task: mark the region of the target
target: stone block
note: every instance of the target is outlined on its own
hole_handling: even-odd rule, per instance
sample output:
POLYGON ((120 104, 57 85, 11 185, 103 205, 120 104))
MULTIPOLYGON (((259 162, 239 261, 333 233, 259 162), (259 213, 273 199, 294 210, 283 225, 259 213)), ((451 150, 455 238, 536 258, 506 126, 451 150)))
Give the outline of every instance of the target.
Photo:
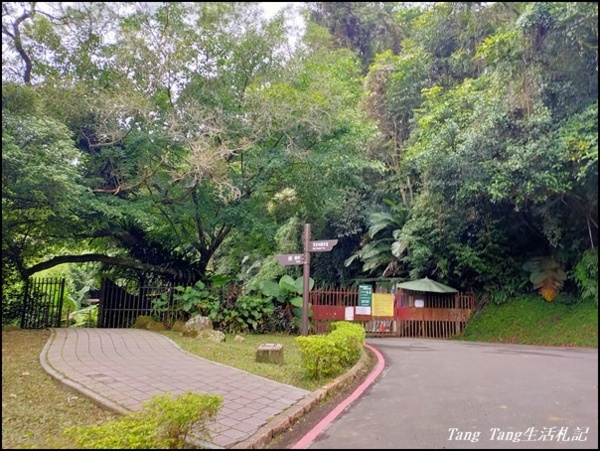
POLYGON ((263 343, 257 348, 256 353, 256 361, 263 363, 269 363, 284 364, 284 358, 283 345, 276 343, 263 343))
POLYGON ((194 329, 198 332, 209 329, 213 329, 213 325, 211 320, 207 317, 198 315, 188 320, 185 325, 187 329, 194 329))
POLYGON ((220 343, 226 341, 226 336, 223 332, 210 329, 206 329, 199 332, 195 339, 206 340, 215 343, 220 343))

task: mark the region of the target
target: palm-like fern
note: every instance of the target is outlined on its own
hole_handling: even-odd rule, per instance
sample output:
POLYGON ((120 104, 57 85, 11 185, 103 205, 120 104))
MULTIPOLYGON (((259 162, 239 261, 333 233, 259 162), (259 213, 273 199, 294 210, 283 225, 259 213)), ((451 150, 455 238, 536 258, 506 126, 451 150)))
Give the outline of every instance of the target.
POLYGON ((362 247, 345 261, 345 266, 349 266, 356 260, 361 260, 363 264, 362 272, 371 273, 382 270, 381 276, 391 276, 399 269, 400 259, 406 249, 406 245, 400 238, 401 229, 408 219, 408 209, 402 205, 398 205, 387 199, 383 201, 390 206, 390 210, 383 212, 375 212, 369 215, 368 219, 369 223, 369 229, 363 240, 362 247))
POLYGON ((539 293, 543 296, 545 300, 549 302, 553 300, 561 289, 567 276, 561 265, 552 257, 535 257, 527 261, 523 266, 524 269, 531 272, 530 279, 536 289, 539 289, 539 293))

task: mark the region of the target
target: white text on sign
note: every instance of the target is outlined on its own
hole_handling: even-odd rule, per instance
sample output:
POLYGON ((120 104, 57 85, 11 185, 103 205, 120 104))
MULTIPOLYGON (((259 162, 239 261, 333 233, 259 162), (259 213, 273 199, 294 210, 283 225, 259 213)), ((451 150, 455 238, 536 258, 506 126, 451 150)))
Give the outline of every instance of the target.
POLYGON ((338 240, 336 239, 334 240, 329 240, 311 241, 310 244, 310 252, 326 252, 331 251, 333 247, 337 244, 338 240))

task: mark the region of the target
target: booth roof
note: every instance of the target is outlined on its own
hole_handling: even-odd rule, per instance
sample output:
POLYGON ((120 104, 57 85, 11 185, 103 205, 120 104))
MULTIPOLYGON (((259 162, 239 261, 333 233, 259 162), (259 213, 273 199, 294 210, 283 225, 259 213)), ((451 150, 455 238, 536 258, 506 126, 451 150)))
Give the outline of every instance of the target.
POLYGON ((442 283, 441 283, 425 277, 425 278, 417 280, 400 283, 396 285, 396 287, 408 290, 427 292, 444 293, 455 293, 459 291, 442 283))

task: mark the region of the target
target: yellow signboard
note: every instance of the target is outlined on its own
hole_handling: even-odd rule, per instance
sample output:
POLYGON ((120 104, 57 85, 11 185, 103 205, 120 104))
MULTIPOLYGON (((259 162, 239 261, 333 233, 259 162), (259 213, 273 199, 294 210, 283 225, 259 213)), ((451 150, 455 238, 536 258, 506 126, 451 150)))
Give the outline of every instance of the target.
POLYGON ((394 317, 394 298, 392 294, 388 293, 372 293, 372 316, 377 317, 394 317))

